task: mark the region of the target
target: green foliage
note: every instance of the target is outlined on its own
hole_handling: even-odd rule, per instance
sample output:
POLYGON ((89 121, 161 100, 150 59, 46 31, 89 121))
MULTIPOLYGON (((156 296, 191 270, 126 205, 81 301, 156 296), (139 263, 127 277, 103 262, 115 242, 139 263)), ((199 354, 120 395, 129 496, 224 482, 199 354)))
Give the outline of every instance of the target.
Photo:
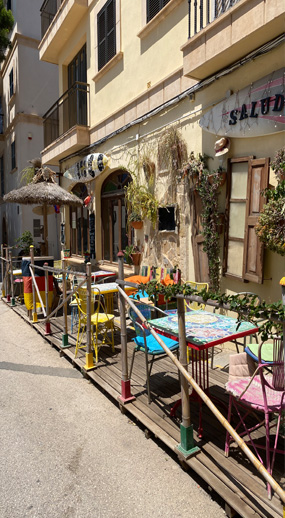
POLYGON ((30 251, 30 246, 34 244, 32 235, 30 231, 24 231, 22 235, 17 239, 16 240, 16 247, 19 248, 20 248, 24 255, 29 255, 30 251))
POLYGON ((285 148, 281 148, 276 154, 273 161, 271 161, 271 166, 275 174, 278 181, 279 182, 283 179, 284 181, 285 177, 285 148))
POLYGON ((123 252, 124 252, 124 256, 125 260, 128 265, 132 265, 133 263, 132 253, 133 254, 139 252, 139 250, 137 246, 131 244, 131 245, 126 246, 123 252))
POLYGON ((206 288, 198 292, 196 289, 191 287, 188 283, 182 284, 180 283, 166 286, 153 279, 146 284, 140 284, 138 289, 147 293, 150 300, 155 303, 161 293, 167 301, 179 295, 200 297, 198 299, 206 304, 209 301, 215 301, 218 307, 237 313, 237 329, 243 320, 250 321, 259 327, 259 333, 262 340, 266 340, 276 334, 283 336, 283 328, 282 323, 285 319, 285 306, 283 306, 281 300, 275 303, 267 304, 264 300, 258 306, 257 296, 248 294, 241 297, 239 294, 233 295, 220 294, 212 290, 208 291, 206 288))
POLYGON ((260 214, 257 225, 255 227, 255 231, 260 240, 264 243, 266 248, 283 256, 285 255, 285 180, 279 182, 275 189, 266 189, 263 194, 267 196, 268 200, 260 214))
POLYGON ((150 220, 154 229, 156 222, 157 218, 158 202, 152 193, 148 190, 146 186, 139 184, 136 178, 125 187, 125 197, 128 216, 129 221, 142 221, 146 218, 150 220))
POLYGON ((7 11, 4 5, 3 0, 0 0, 0 62, 4 61, 5 56, 5 52, 7 48, 11 45, 9 37, 9 34, 13 27, 14 23, 14 19, 11 10, 7 11))

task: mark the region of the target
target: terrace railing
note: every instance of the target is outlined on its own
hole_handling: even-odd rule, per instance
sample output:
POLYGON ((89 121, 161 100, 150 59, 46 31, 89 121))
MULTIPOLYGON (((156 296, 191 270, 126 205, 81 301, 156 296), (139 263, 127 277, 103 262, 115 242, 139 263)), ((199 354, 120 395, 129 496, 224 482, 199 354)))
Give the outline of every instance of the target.
POLYGON ((44 147, 46 147, 71 128, 76 125, 89 126, 89 118, 88 114, 89 108, 89 84, 80 82, 75 82, 54 104, 43 117, 44 133, 44 147))
POLYGON ((196 34, 210 23, 220 16, 228 10, 240 0, 188 0, 188 39, 196 34))
POLYGON ((51 24, 54 17, 63 0, 45 0, 42 5, 40 9, 41 17, 41 37, 43 38, 44 35, 51 24))

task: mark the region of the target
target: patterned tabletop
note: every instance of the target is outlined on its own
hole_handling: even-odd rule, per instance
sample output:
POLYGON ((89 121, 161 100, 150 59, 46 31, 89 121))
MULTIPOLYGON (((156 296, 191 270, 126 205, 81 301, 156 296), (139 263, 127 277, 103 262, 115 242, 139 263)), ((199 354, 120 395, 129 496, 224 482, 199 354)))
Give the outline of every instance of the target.
POLYGON ((116 274, 115 272, 109 271, 99 270, 91 273, 92 279, 94 278, 97 279, 95 278, 105 277, 103 276, 108 277, 115 276, 116 274))
MULTIPOLYGON (((244 336, 258 332, 258 328, 252 323, 244 321, 238 326, 237 320, 234 318, 218 314, 211 313, 203 310, 185 312, 185 326, 187 343, 199 349, 205 349, 212 346, 244 336)), ((177 314, 170 314, 165 317, 148 321, 156 329, 161 331, 167 336, 178 337, 178 315, 177 314)))

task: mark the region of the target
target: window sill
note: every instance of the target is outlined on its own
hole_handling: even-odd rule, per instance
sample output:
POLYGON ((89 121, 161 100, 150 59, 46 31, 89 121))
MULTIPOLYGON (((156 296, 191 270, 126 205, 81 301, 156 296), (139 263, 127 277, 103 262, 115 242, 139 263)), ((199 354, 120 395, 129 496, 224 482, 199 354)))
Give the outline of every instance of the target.
POLYGON ((96 82, 100 80, 110 69, 114 67, 117 63, 123 59, 123 52, 120 51, 101 69, 100 70, 93 78, 93 81, 96 82))
POLYGON ((137 35, 138 38, 143 39, 151 32, 184 0, 170 0, 170 2, 163 7, 156 16, 149 21, 139 32, 137 35))

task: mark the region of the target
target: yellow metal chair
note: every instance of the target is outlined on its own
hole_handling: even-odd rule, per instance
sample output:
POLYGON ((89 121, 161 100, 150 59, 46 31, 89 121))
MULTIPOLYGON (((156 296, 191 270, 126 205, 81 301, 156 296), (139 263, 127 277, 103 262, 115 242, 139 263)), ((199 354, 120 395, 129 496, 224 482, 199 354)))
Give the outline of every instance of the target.
MULTIPOLYGON (((205 308, 205 304, 199 304, 198 302, 185 300, 185 312, 193 310, 204 310, 205 308)), ((204 289, 209 290, 209 286, 208 283, 191 281, 186 281, 185 285, 186 284, 190 286, 190 287, 194 289, 198 292, 200 292, 204 289)), ((189 347, 187 347, 187 361, 189 364, 190 358, 189 347)), ((192 354, 195 354, 195 351, 192 351, 192 354)))
MULTIPOLYGON (((100 290, 97 288, 92 288, 91 307, 91 340, 94 350, 96 364, 98 361, 98 352, 101 345, 108 344, 112 346, 112 350, 114 353, 114 315, 106 313, 102 300, 100 290), (102 341, 98 343, 98 334, 102 335, 102 341), (111 338, 107 335, 109 330, 111 334, 111 338)), ((79 288, 76 297, 79 315, 77 340, 76 344, 75 357, 76 357, 79 349, 86 348, 86 344, 82 345, 83 336, 86 332, 87 318, 87 290, 83 288, 79 288)))

